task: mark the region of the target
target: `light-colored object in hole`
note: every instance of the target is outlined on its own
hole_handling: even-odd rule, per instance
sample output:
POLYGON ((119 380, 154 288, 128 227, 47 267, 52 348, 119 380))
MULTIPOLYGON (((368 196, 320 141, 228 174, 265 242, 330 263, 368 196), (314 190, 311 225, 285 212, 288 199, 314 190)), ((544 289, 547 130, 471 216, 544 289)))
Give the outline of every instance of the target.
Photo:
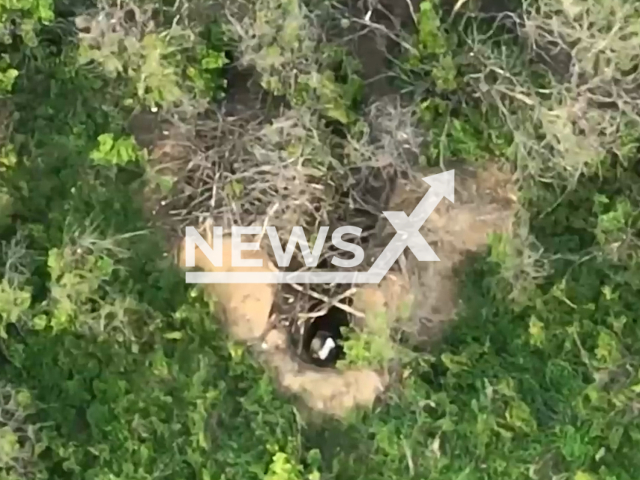
POLYGON ((323 360, 325 360, 329 354, 336 346, 336 345, 334 341, 331 337, 328 337, 326 341, 318 353, 318 357, 323 360))

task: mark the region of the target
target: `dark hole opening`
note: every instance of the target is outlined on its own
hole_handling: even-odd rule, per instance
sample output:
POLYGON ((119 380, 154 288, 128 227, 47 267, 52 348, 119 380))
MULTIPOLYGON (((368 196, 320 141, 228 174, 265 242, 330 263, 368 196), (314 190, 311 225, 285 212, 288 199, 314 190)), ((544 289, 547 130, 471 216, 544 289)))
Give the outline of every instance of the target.
POLYGON ((331 307, 326 314, 310 321, 306 326, 302 340, 302 359, 306 362, 322 368, 335 368, 338 361, 344 358, 343 340, 344 340, 343 328, 348 327, 351 323, 349 315, 343 309, 336 307, 331 307))
POLYGON ((137 21, 137 15, 135 10, 131 8, 127 9, 124 13, 124 21, 127 25, 131 26, 134 25, 137 21))

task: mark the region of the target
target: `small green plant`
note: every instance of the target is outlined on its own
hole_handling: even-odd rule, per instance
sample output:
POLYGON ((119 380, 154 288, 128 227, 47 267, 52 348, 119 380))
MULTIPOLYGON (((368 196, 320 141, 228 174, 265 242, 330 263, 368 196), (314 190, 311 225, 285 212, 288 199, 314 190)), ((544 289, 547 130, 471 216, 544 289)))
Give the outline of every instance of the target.
POLYGON ((42 465, 39 461, 38 457, 46 445, 40 435, 39 429, 36 425, 30 424, 28 419, 36 410, 35 404, 29 392, 23 389, 17 389, 3 382, 0 386, 0 477, 10 480, 19 480, 27 478, 39 479, 47 477, 42 465))
POLYGON ((131 297, 119 295, 108 288, 109 281, 119 270, 116 262, 127 256, 127 252, 117 247, 117 239, 101 239, 89 233, 68 239, 62 248, 53 248, 48 252, 47 265, 51 280, 49 297, 43 305, 44 309, 34 320, 34 328, 41 330, 50 328, 52 332, 76 330, 101 334, 114 329, 118 330, 117 339, 131 338, 131 330, 134 325, 133 317, 127 318, 128 311, 132 316, 138 307, 131 297))
POLYGON ((18 35, 29 46, 35 46, 37 42, 36 34, 39 27, 43 24, 50 24, 54 19, 53 2, 49 0, 3 0, 0 4, 0 42, 7 44, 11 44, 14 38, 18 35))
POLYGON ((9 194, 6 188, 0 185, 0 228, 4 227, 10 224, 11 220, 10 216, 13 210, 12 206, 13 204, 12 198, 9 194))
POLYGON ((10 92, 14 82, 20 73, 15 69, 10 67, 7 61, 0 60, 0 94, 4 95, 10 92))
POLYGON ((210 27, 209 39, 201 39, 198 32, 178 25, 161 32, 152 31, 153 19, 152 9, 146 7, 137 11, 135 22, 138 28, 135 34, 127 21, 128 10, 115 8, 103 13, 101 17, 85 19, 81 22, 90 30, 82 35, 77 57, 81 64, 97 63, 109 77, 123 81, 123 91, 130 92, 124 102, 134 105, 141 105, 155 110, 159 108, 201 108, 202 99, 219 98, 225 86, 221 71, 227 60, 222 50, 223 46, 216 43, 221 41, 210 27))
POLYGON ((31 291, 12 284, 5 278, 0 281, 0 338, 7 338, 6 331, 7 325, 11 324, 24 323, 25 318, 31 304, 31 291))
POLYGON ((458 75, 456 63, 454 59, 454 51, 455 45, 454 41, 442 27, 440 19, 440 4, 436 1, 423 1, 420 5, 417 21, 418 30, 415 50, 407 52, 406 67, 411 71, 420 72, 425 78, 430 80, 437 92, 444 93, 452 91, 456 88, 458 75))
POLYGON ((228 62, 223 52, 209 49, 205 46, 202 46, 197 49, 196 55, 198 59, 197 66, 188 65, 186 71, 188 76, 200 92, 208 92, 214 98, 218 99, 223 95, 226 85, 226 81, 222 75, 222 69, 228 62))
MULTIPOLYGON (((0 43, 10 45, 16 38, 20 38, 28 46, 33 47, 37 45, 37 30, 43 24, 48 24, 54 19, 53 2, 49 0, 3 0, 0 4, 0 43)), ((10 92, 19 72, 12 64, 9 55, 3 53, 0 57, 0 97, 4 96, 10 92)))
POLYGON ((331 45, 325 45, 315 18, 299 0, 261 0, 252 6, 251 16, 244 15, 242 21, 233 19, 233 32, 239 47, 242 64, 254 66, 260 75, 261 86, 276 96, 286 96, 295 107, 313 110, 330 119, 346 125, 356 120, 352 107, 360 99, 362 83, 358 76, 358 66, 345 50, 331 45))
POLYGON ((397 358, 399 354, 399 349, 389 334, 391 326, 386 312, 379 312, 371 312, 366 320, 366 326, 361 329, 345 329, 344 335, 346 339, 343 344, 346 358, 338 364, 340 368, 361 367, 384 369, 388 367, 391 361, 397 358))
POLYGON ((130 163, 136 163, 145 158, 144 152, 140 150, 135 142, 134 138, 130 136, 115 138, 114 134, 110 133, 99 135, 97 148, 92 151, 90 155, 91 160, 97 165, 108 166, 113 166, 126 165, 130 163))
POLYGON ((278 452, 274 454, 272 462, 269 466, 269 469, 265 477, 265 480, 301 480, 302 476, 301 468, 290 460, 286 454, 282 452, 278 452))
POLYGON ((441 22, 442 10, 439 1, 423 1, 417 16, 418 31, 413 41, 414 48, 405 52, 405 58, 399 68, 400 82, 408 88, 417 89, 423 99, 417 108, 422 124, 428 135, 423 158, 428 165, 443 165, 448 159, 461 160, 480 163, 490 160, 509 158, 509 149, 513 140, 511 134, 502 121, 499 109, 489 103, 480 103, 465 93, 471 89, 468 79, 477 75, 478 67, 469 55, 461 33, 455 30, 464 26, 457 23, 446 23, 441 22))
POLYGON ((619 243, 629 238, 630 235, 637 226, 637 219, 633 208, 629 200, 625 198, 618 199, 611 208, 607 208, 611 202, 606 196, 596 193, 594 209, 597 216, 596 237, 598 242, 602 245, 614 243, 619 243))
POLYGON ((212 23, 205 28, 203 33, 204 41, 196 44, 192 60, 190 56, 186 62, 186 77, 192 81, 197 91, 196 95, 207 96, 215 100, 220 100, 224 95, 227 86, 223 71, 223 67, 230 63, 224 51, 228 47, 225 32, 216 23, 212 23))

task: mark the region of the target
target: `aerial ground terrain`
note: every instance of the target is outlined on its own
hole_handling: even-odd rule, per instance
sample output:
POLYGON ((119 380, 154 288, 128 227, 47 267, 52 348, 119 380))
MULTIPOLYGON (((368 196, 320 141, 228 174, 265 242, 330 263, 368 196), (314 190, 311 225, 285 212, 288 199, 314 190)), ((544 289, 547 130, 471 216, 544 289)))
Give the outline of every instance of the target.
POLYGON ((0 0, 0 480, 60 479, 111 480, 638 480, 640 473, 640 4, 632 0, 138 0, 0 0), (422 178, 455 171, 455 195, 442 199, 419 231, 441 261, 419 261, 408 247, 379 284, 187 284, 186 227, 194 227, 210 243, 216 227, 255 226, 258 248, 245 256, 262 261, 262 267, 234 267, 230 260, 229 236, 224 237, 223 263, 216 265, 198 248, 194 270, 213 272, 338 271, 331 259, 347 257, 328 239, 314 264, 297 249, 288 265, 277 264, 270 232, 285 246, 295 225, 315 247, 322 227, 356 226, 362 234, 349 240, 363 248, 366 271, 396 234, 384 212, 412 212, 430 188, 422 178), (319 331, 335 335, 339 357, 319 364, 312 348, 319 331))

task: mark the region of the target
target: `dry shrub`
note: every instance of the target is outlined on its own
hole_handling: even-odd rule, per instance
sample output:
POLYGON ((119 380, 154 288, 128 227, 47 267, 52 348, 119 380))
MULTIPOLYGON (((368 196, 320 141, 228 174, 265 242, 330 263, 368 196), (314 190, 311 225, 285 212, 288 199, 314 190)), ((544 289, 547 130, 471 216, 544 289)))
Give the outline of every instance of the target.
POLYGON ((163 28, 154 16, 156 8, 152 5, 127 3, 114 5, 105 1, 95 9, 76 18, 76 25, 79 31, 79 49, 78 54, 80 62, 114 79, 119 79, 133 86, 133 97, 126 100, 133 104, 140 104, 155 110, 162 107, 169 107, 191 110, 192 114, 201 110, 206 104, 199 100, 197 88, 183 81, 182 56, 197 41, 195 33, 189 27, 176 22, 169 28, 163 28))
POLYGON ((372 105, 366 115, 366 121, 344 139, 335 137, 317 112, 310 108, 282 109, 279 115, 269 121, 259 110, 243 117, 233 117, 220 111, 197 125, 200 153, 191 156, 179 192, 173 194, 173 215, 182 227, 200 223, 212 217, 214 224, 228 228, 234 225, 267 225, 277 227, 282 241, 287 242, 291 227, 298 225, 305 227, 308 238, 318 232, 318 227, 353 221, 359 225, 364 216, 373 216, 373 226, 384 209, 393 189, 392 178, 399 175, 418 177, 409 166, 418 156, 421 137, 415 125, 414 107, 404 107, 395 97, 372 105))
POLYGON ((46 478, 46 474, 38 462, 37 455, 44 449, 45 445, 39 442, 38 426, 29 423, 28 416, 34 412, 34 405, 28 392, 3 383, 0 387, 0 477, 8 479, 25 479, 46 478))
POLYGON ((507 14, 500 16, 498 22, 515 26, 518 37, 528 45, 535 62, 543 61, 537 68, 543 72, 543 79, 532 80, 532 76, 518 71, 505 43, 495 48, 488 48, 483 36, 471 34, 468 39, 485 68, 481 74, 468 77, 486 99, 497 103, 515 138, 514 150, 522 173, 533 179, 575 186, 580 175, 596 172, 612 151, 624 160, 631 148, 629 136, 637 129, 640 118, 640 98, 638 89, 640 52, 640 7, 637 3, 620 0, 604 3, 593 0, 544 0, 525 5, 523 15, 507 14))
POLYGON ((323 218, 316 218, 327 209, 323 208, 332 197, 323 182, 328 166, 333 160, 326 143, 326 138, 310 113, 299 109, 286 112, 269 123, 225 116, 203 122, 198 127, 204 145, 202 153, 191 160, 184 189, 190 193, 188 208, 177 212, 185 225, 195 218, 203 219, 212 216, 215 224, 229 227, 234 224, 248 225, 253 223, 262 224, 268 215, 270 224, 279 227, 289 227, 295 225, 306 225, 312 227, 323 218))
POLYGON ((300 76, 317 72, 318 48, 322 40, 320 32, 311 14, 299 0, 259 0, 248 4, 240 4, 233 10, 228 10, 228 17, 232 26, 231 33, 237 41, 241 66, 254 66, 261 78, 261 83, 265 89, 279 95, 284 95, 296 89, 300 76))

